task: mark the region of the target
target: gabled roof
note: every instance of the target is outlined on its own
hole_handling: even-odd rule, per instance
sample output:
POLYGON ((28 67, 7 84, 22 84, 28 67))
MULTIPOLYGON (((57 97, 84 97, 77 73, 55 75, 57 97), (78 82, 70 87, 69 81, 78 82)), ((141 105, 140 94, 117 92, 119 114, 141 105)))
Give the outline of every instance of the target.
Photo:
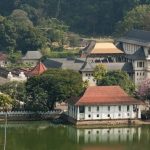
POLYGON ((93 71, 96 66, 96 65, 87 61, 86 61, 80 70, 82 72, 87 71, 91 71, 89 72, 93 71))
POLYGON ((125 105, 136 104, 140 104, 141 102, 130 96, 128 96, 123 89, 119 86, 94 86, 92 87, 88 87, 84 94, 81 98, 76 101, 72 102, 75 103, 73 104, 78 106, 83 105, 120 105, 124 104, 125 105))
POLYGON ((27 51, 26 55, 23 57, 21 58, 24 60, 37 60, 41 59, 42 55, 40 51, 27 51))
POLYGON ((90 54, 123 54, 124 52, 119 49, 112 43, 96 43, 93 49, 92 49, 90 54))
POLYGON ((32 70, 28 72, 29 77, 30 76, 34 76, 39 75, 46 71, 47 69, 43 63, 41 62, 39 62, 32 70))
POLYGON ((118 39, 117 41, 129 43, 143 46, 150 46, 150 31, 138 30, 132 30, 128 32, 124 35, 124 36, 118 39))

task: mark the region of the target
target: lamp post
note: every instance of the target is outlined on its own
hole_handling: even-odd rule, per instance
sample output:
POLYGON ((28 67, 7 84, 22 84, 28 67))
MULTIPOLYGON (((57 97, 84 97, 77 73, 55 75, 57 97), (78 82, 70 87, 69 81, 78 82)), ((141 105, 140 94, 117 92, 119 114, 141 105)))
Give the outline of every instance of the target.
POLYGON ((4 135, 4 150, 6 150, 7 137, 7 107, 5 110, 5 122, 4 135))

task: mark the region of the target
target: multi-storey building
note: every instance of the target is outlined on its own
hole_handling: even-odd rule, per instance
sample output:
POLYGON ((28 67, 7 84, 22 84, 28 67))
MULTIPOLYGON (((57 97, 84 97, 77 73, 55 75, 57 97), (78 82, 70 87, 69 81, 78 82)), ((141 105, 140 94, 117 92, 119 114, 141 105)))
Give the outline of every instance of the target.
POLYGON ((147 78, 150 78, 150 32, 148 31, 137 30, 133 30, 127 33, 122 37, 118 39, 116 43, 119 47, 119 48, 123 50, 128 61, 133 62, 131 63, 133 70, 133 80, 136 85, 138 85, 144 80, 147 78))

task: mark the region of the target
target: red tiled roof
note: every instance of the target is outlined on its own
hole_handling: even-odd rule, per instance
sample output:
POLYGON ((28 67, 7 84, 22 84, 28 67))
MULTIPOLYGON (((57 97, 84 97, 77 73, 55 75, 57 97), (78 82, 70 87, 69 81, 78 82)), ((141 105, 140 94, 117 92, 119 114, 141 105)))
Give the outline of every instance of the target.
POLYGON ((83 96, 75 102, 75 105, 107 105, 124 104, 140 104, 141 102, 132 97, 127 95, 123 89, 122 89, 118 86, 95 86, 93 87, 89 87, 85 92, 83 96))
POLYGON ((46 71, 47 69, 45 66, 42 62, 40 62, 29 72, 29 76, 34 76, 39 75, 46 71))

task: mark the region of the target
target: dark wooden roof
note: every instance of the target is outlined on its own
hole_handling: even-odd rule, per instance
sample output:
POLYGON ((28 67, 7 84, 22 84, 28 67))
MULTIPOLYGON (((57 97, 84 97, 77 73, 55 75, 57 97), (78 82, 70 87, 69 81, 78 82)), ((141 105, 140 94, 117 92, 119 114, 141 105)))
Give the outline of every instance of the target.
POLYGON ((149 48, 150 44, 150 31, 138 30, 132 30, 128 32, 124 35, 124 36, 118 39, 117 41, 122 42, 134 44, 144 46, 148 46, 149 48))

